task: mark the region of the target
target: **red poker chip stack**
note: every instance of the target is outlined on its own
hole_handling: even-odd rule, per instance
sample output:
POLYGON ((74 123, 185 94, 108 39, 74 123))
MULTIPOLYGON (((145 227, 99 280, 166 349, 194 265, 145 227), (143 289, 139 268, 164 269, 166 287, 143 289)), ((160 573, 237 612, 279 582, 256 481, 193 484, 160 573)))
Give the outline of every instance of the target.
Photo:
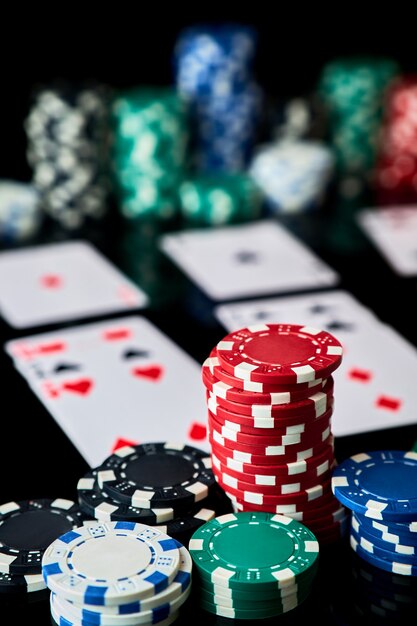
POLYGON ((231 333, 219 342, 203 365, 202 375, 207 394, 209 442, 211 446, 213 471, 219 484, 230 498, 236 511, 262 511, 289 516, 303 523, 313 531, 322 544, 331 543, 342 537, 348 525, 348 515, 330 491, 331 473, 335 463, 331 423, 333 408, 333 379, 331 375, 341 363, 342 347, 335 337, 324 331, 298 325, 282 324, 260 324, 231 333))
POLYGON ((387 93, 385 108, 385 119, 381 134, 380 151, 375 174, 375 181, 377 200, 379 204, 403 204, 415 202, 417 198, 417 76, 408 76, 395 80, 387 93))

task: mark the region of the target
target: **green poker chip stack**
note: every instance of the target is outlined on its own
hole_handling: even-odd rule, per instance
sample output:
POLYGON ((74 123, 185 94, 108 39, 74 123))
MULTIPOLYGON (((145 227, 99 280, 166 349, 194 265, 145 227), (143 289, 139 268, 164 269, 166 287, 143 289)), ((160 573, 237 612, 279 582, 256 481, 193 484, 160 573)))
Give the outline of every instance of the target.
POLYGON ((181 212, 186 221, 199 225, 209 225, 216 226, 247 221, 260 217, 262 201, 260 192, 250 178, 245 174, 225 174, 201 175, 184 181, 179 189, 181 212))
POLYGON ((377 59, 367 58, 347 58, 333 61, 325 66, 319 84, 319 92, 326 106, 329 118, 330 139, 335 151, 340 174, 365 176, 373 167, 375 162, 378 134, 382 119, 384 91, 389 83, 398 73, 398 66, 393 60, 381 58, 377 59))
POLYGON ((113 145, 112 155, 115 186, 121 212, 127 218, 148 217, 159 219, 169 219, 175 216, 178 206, 178 188, 184 178, 185 160, 187 141, 187 126, 185 109, 181 100, 173 89, 166 88, 142 88, 122 93, 114 100, 112 109, 113 145))
POLYGON ((274 617, 296 608, 309 596, 318 566, 318 543, 313 533, 298 521, 279 515, 254 512, 223 514, 200 527, 191 538, 189 549, 194 563, 201 607, 207 611, 216 615, 236 619, 258 619, 274 617))

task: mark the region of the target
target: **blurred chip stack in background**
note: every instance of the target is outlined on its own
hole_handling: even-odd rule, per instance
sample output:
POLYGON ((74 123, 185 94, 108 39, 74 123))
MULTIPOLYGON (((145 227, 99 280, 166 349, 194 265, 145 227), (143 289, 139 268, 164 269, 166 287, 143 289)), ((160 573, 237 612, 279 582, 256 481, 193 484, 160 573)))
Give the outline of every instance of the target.
MULTIPOLYGON (((417 156, 414 146, 415 124, 413 118, 417 89, 417 77, 398 78, 399 70, 395 61, 388 58, 353 57, 329 61, 322 70, 315 90, 300 95, 263 94, 254 73, 258 36, 252 27, 236 24, 192 26, 180 32, 173 53, 175 85, 161 87, 136 85, 111 97, 103 87, 52 86, 36 92, 26 123, 29 163, 33 170, 33 185, 40 198, 36 206, 66 229, 74 230, 105 213, 111 199, 130 226, 152 221, 157 229, 185 224, 212 227, 258 219, 263 214, 291 215, 330 209, 333 215, 331 238, 338 248, 354 240, 353 212, 361 205, 414 202, 416 197, 417 156)), ((12 211, 4 209, 1 214, 0 238, 11 241, 26 239, 35 233, 39 223, 14 206, 12 211)))
POLYGON ((261 92, 253 77, 252 68, 256 45, 256 35, 250 28, 234 25, 226 25, 219 27, 195 27, 184 31, 180 37, 175 50, 175 65, 177 89, 188 105, 194 129, 193 143, 196 169, 204 172, 223 171, 240 171, 244 169, 250 156, 255 139, 261 104, 261 92))
POLYGON ((24 241, 37 233, 41 224, 41 214, 39 208, 39 200, 37 192, 32 185, 6 180, 0 180, 0 241, 10 243, 24 241))
POLYGON ((327 192, 334 173, 334 158, 332 149, 323 142, 326 126, 326 120, 321 101, 313 95, 308 97, 297 97, 285 101, 279 100, 270 105, 268 136, 272 137, 271 141, 258 147, 249 166, 249 173, 263 194, 268 212, 283 214, 303 213, 321 208, 327 197, 327 192))
POLYGON ((250 172, 254 180, 263 192, 270 208, 277 213, 298 213, 314 209, 320 206, 333 173, 334 165, 334 160, 332 152, 325 144, 316 141, 287 139, 273 144, 268 144, 260 148, 251 165, 250 172))
POLYGON ((96 219, 103 216, 107 207, 108 185, 107 173, 108 159, 108 117, 107 94, 104 89, 87 87, 78 89, 67 86, 57 88, 53 87, 40 90, 35 97, 26 122, 26 129, 28 141, 28 161, 33 170, 33 184, 39 193, 41 208, 65 229, 78 229, 90 218, 96 219))
POLYGON ((116 191, 118 197, 120 210, 125 217, 132 218, 145 216, 158 219, 168 219, 174 217, 178 206, 178 189, 184 177, 184 173, 187 141, 187 127, 184 105, 175 92, 169 88, 139 88, 130 92, 120 94, 113 103, 113 168, 116 191))
POLYGON ((304 139, 314 139, 319 140, 323 139, 326 131, 327 120, 323 104, 318 95, 314 93, 309 96, 290 98, 283 101, 281 100, 274 104, 272 113, 270 114, 272 135, 276 141, 286 139, 290 139, 294 141, 304 139))
POLYGON ((327 109, 329 120, 329 140, 335 152, 340 183, 340 195, 349 198, 360 198, 369 185, 371 174, 375 164, 378 135, 381 123, 384 93, 391 80, 395 77, 398 71, 396 63, 390 59, 354 58, 334 60, 324 67, 318 87, 319 92, 327 109))
POLYGON ((385 106, 384 125, 381 133, 380 150, 375 179, 377 204, 399 204, 416 202, 417 198, 417 76, 407 76, 398 79, 393 83, 388 91, 385 106))
POLYGON ((246 221, 259 217, 261 213, 262 197, 259 191, 251 179, 244 173, 220 173, 196 176, 184 182, 180 189, 180 200, 183 217, 189 222, 200 225, 210 225, 214 226, 246 221))

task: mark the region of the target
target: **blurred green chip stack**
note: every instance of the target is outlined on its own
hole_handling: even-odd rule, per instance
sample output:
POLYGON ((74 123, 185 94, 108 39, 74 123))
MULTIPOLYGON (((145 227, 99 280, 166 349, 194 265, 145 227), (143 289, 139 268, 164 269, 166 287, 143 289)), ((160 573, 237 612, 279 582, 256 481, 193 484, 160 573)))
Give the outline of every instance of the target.
POLYGON ((261 194, 247 174, 235 174, 224 174, 202 175, 184 181, 180 188, 180 202, 182 214, 186 220, 192 223, 202 225, 220 225, 243 222, 259 217, 261 210, 261 194))
POLYGON ((187 142, 187 131, 185 111, 181 101, 174 91, 168 88, 142 88, 123 93, 115 99, 112 109, 113 133, 113 162, 115 182, 121 212, 127 217, 132 218, 146 216, 161 219, 169 219, 175 215, 178 205, 178 188, 184 177, 185 158, 187 142))
POLYGON ((388 84, 398 73, 398 67, 392 59, 348 58, 333 61, 325 66, 319 84, 319 91, 326 105, 329 117, 330 136, 336 155, 340 174, 365 175, 371 170, 375 163, 376 145, 381 122, 384 91, 388 84))

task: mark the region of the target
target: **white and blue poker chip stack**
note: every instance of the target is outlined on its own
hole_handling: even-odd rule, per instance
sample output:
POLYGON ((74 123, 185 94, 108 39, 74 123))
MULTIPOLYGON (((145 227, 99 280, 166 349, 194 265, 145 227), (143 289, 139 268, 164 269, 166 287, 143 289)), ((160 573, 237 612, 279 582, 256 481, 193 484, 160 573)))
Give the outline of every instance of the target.
POLYGON ((204 172, 225 171, 239 171, 245 169, 253 147, 261 108, 262 99, 261 90, 253 80, 252 67, 256 46, 256 34, 251 28, 235 25, 226 25, 218 27, 194 27, 183 32, 178 41, 175 51, 175 66, 177 87, 179 92, 188 103, 193 124, 196 167, 204 172))
POLYGON ((108 192, 107 159, 108 135, 109 131, 107 97, 106 91, 98 87, 74 89, 69 87, 51 87, 39 90, 34 99, 25 124, 28 141, 27 159, 33 171, 33 183, 39 194, 41 207, 48 215, 66 229, 75 229, 81 227, 88 218, 98 219, 105 213, 108 192))
POLYGON ((417 453, 400 451, 375 451, 355 455, 341 463, 333 472, 332 489, 339 501, 352 511, 350 542, 352 549, 366 562, 376 567, 400 576, 417 576, 417 453))
POLYGON ((157 624, 164 626, 172 623, 178 616, 178 612, 189 596, 191 589, 192 562, 188 549, 158 529, 147 525, 124 521, 112 522, 88 521, 82 526, 61 536, 49 546, 44 555, 42 563, 42 571, 45 582, 51 591, 51 613, 54 620, 59 626, 134 626, 138 624, 157 624))
POLYGON ((299 213, 309 211, 320 206, 326 192, 334 170, 334 157, 330 149, 320 142, 309 140, 284 140, 271 144, 267 144, 259 149, 253 159, 249 171, 251 176, 264 195, 267 204, 274 213, 299 213))
POLYGON ((36 235, 41 225, 41 214, 39 206, 39 198, 38 194, 33 186, 28 184, 10 180, 0 180, 0 241, 10 243, 27 240, 36 235))

